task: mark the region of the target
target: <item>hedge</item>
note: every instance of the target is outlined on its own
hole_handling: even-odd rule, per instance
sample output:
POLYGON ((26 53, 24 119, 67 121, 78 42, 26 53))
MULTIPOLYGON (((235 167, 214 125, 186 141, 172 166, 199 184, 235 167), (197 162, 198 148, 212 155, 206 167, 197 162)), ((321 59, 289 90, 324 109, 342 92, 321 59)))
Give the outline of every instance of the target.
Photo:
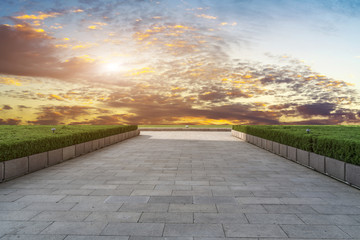
POLYGON ((2 125, 0 128, 0 162, 31 155, 61 148, 97 139, 135 130, 138 128, 137 125, 122 126, 108 125, 73 125, 67 126, 63 125, 51 126, 6 126, 2 125), (53 134, 51 128, 57 128, 53 134))
POLYGON ((306 126, 285 126, 263 125, 234 125, 232 129, 269 140, 300 149, 329 157, 357 165, 360 165, 360 126, 352 126, 354 125, 346 126, 342 125, 338 126, 320 126, 316 125, 306 126), (306 133, 306 129, 310 129, 310 133, 306 133))

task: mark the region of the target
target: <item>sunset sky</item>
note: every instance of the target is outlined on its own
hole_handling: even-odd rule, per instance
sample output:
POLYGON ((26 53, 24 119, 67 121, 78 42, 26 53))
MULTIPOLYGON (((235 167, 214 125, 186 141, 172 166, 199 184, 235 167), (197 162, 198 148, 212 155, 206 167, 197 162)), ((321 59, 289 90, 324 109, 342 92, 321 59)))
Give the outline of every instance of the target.
POLYGON ((0 124, 241 124, 360 124, 360 0, 215 0, 94 0, 0 0, 0 124))

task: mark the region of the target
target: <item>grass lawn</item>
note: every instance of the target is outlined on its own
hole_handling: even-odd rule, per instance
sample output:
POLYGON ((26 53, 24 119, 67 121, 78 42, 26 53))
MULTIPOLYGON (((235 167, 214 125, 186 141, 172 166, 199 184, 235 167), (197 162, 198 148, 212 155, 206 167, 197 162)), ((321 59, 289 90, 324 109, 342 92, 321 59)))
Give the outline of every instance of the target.
MULTIPOLYGON (((139 125, 139 128, 184 128, 187 126, 185 125, 139 125)), ((188 125, 189 128, 232 128, 232 125, 188 125)))

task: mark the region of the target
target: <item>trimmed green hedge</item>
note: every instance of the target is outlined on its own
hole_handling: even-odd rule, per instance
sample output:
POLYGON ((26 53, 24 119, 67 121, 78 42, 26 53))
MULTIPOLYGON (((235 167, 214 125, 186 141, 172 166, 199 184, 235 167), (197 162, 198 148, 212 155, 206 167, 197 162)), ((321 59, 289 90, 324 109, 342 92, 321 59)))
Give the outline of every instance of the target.
POLYGON ((347 126, 342 125, 332 126, 323 125, 299 126, 257 125, 234 125, 232 129, 238 131, 290 146, 329 157, 357 165, 360 165, 360 126, 351 125, 347 126), (310 129, 310 134, 306 133, 306 129, 310 129))
POLYGON ((47 125, 35 126, 18 126, 0 125, 0 162, 44 152, 61 148, 97 139, 135 130, 138 128, 137 125, 122 126, 116 125, 61 125, 51 126, 47 125), (51 130, 52 128, 57 128, 54 134, 51 130))

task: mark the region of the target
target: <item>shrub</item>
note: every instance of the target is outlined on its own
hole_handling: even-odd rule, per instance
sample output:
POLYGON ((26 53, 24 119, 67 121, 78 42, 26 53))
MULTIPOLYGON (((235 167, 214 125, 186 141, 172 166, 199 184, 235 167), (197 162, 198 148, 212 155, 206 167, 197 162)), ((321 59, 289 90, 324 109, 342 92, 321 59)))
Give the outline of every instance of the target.
POLYGON ((360 126, 317 126, 313 125, 309 126, 289 126, 255 125, 234 125, 233 130, 239 131, 283 144, 329 157, 350 163, 360 165, 360 126), (306 134, 306 129, 310 129, 310 134, 306 134))
POLYGON ((0 161, 5 161, 30 155, 65 147, 72 145, 97 139, 130 131, 138 129, 136 125, 125 126, 103 125, 105 126, 97 125, 92 126, 90 125, 78 125, 64 126, 59 125, 57 126, 0 126, 0 161), (54 134, 51 130, 52 128, 57 128, 54 134))

